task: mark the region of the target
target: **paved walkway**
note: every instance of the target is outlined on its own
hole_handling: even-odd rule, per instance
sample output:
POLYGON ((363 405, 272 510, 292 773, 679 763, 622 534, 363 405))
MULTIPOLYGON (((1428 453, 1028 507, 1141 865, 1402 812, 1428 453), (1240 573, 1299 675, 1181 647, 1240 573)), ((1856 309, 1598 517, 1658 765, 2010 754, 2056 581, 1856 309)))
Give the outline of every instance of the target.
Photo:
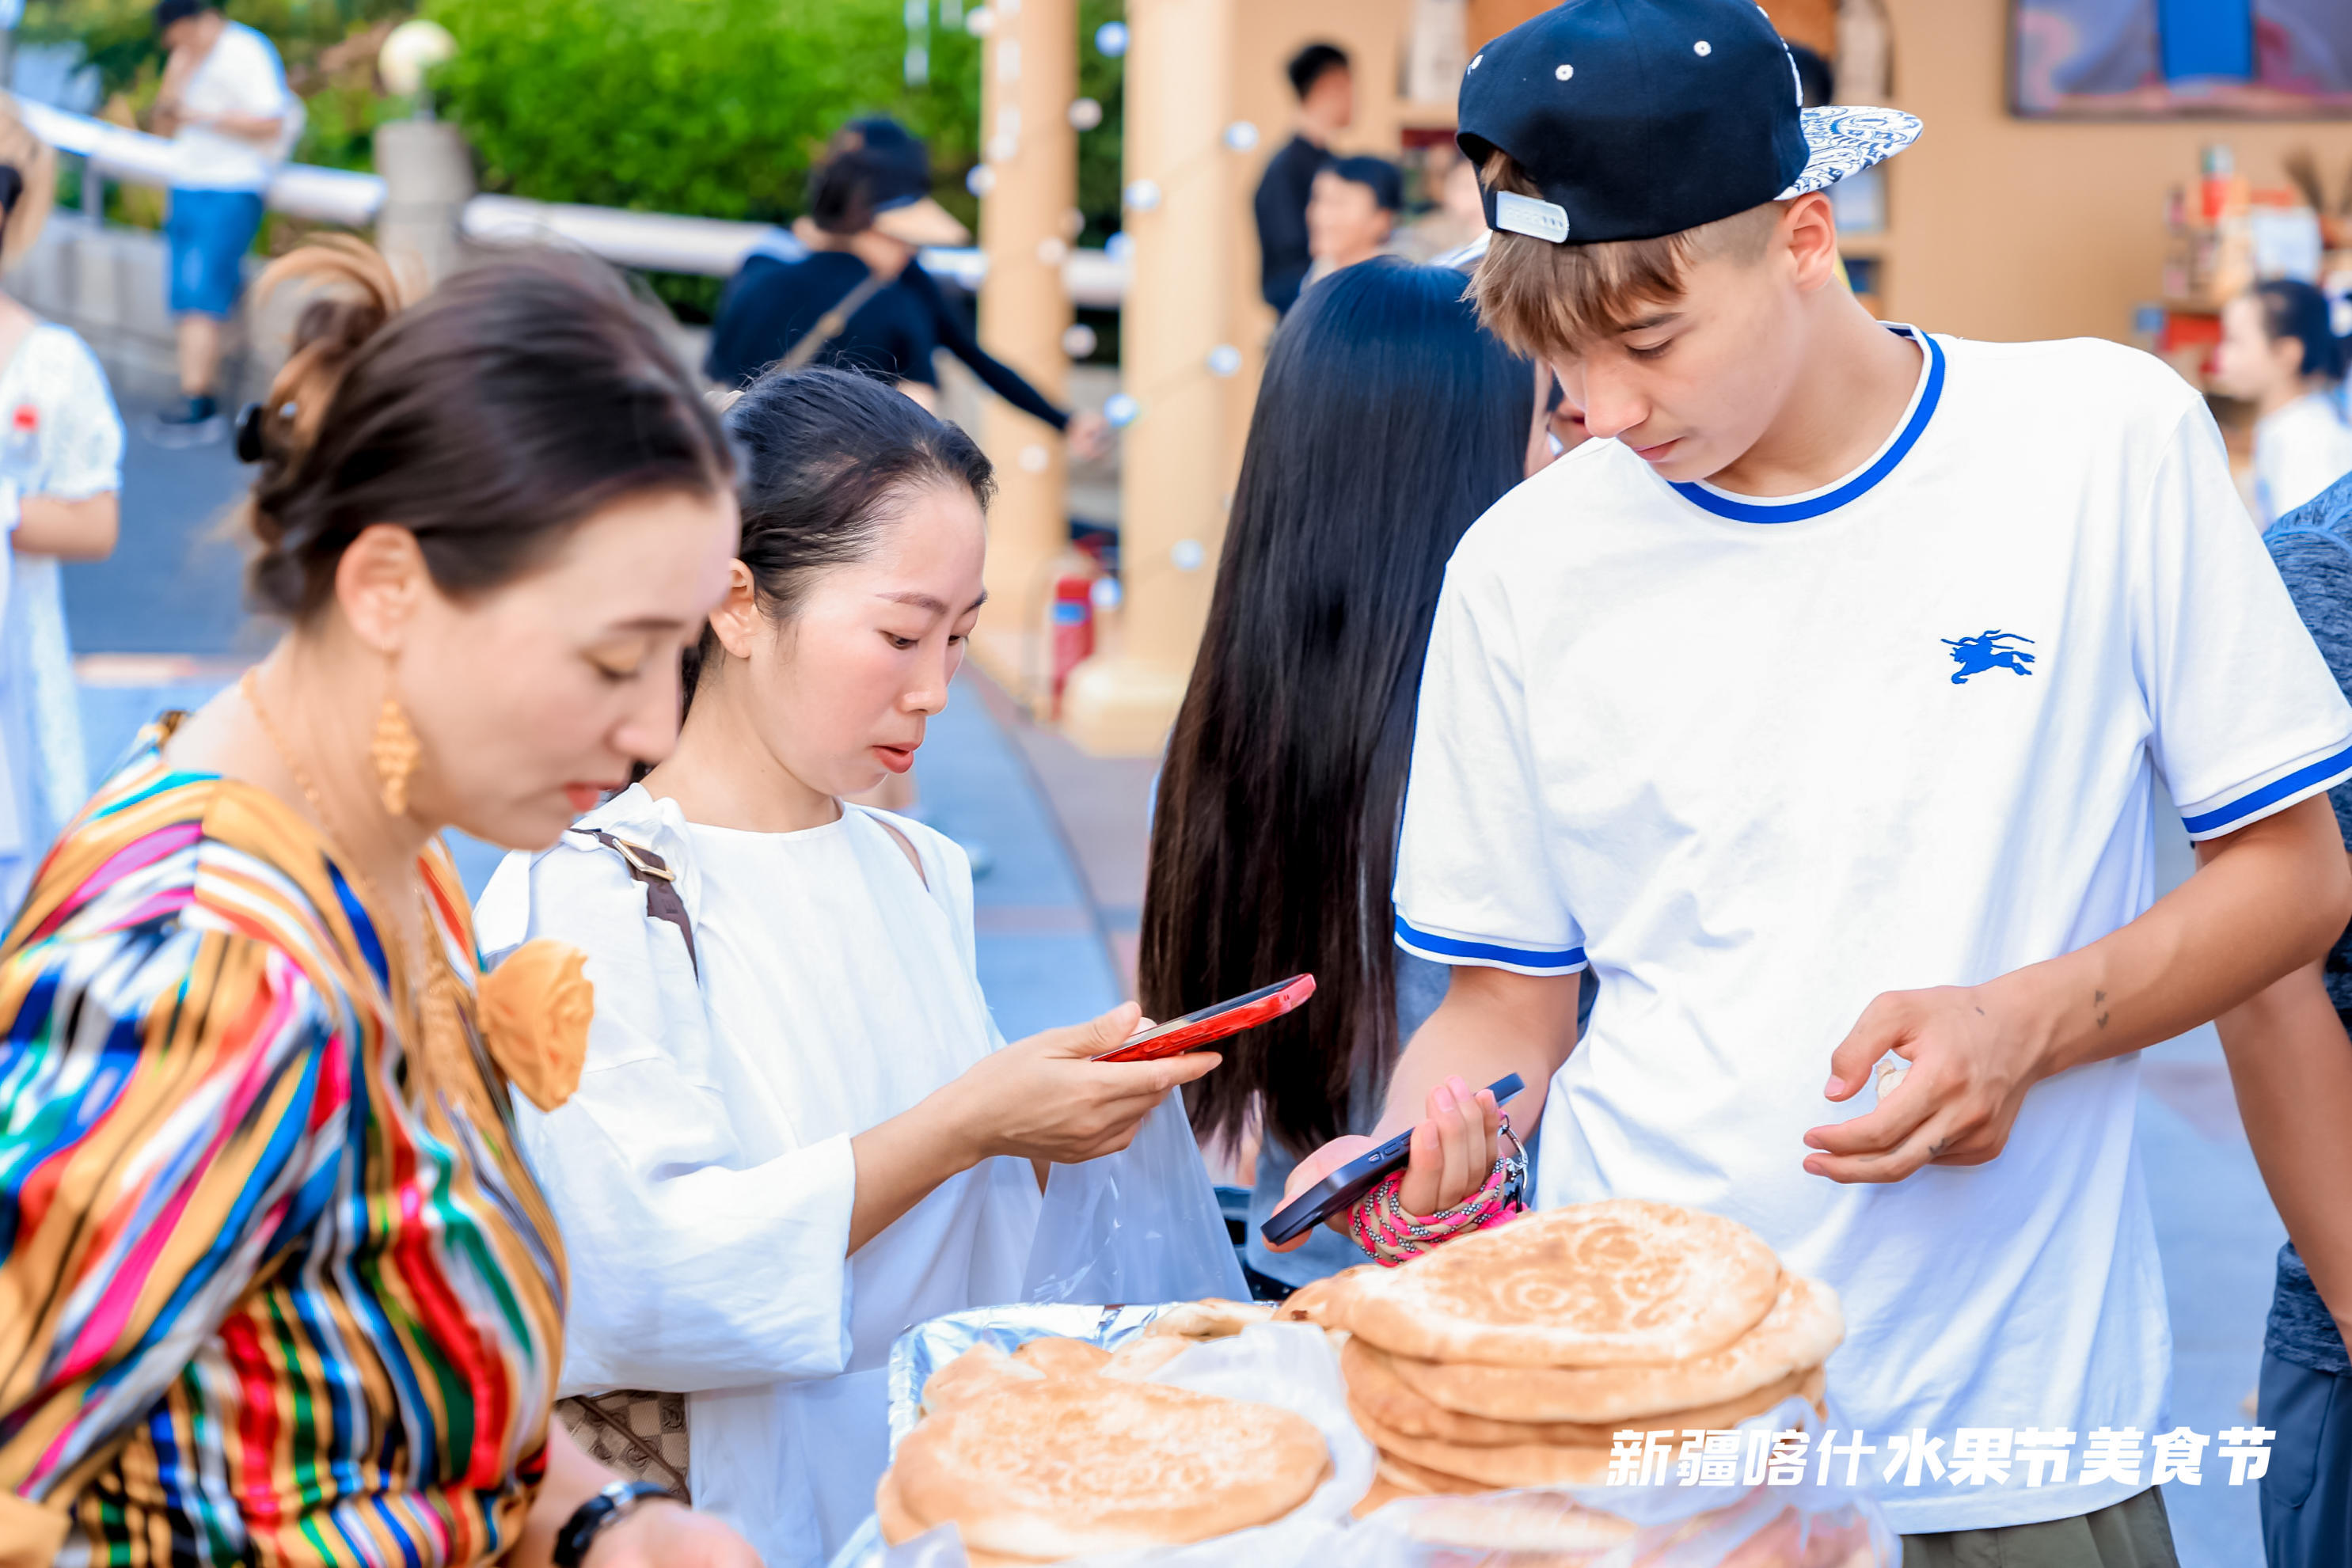
MULTIPOLYGON (((1153 766, 1147 762, 1095 760, 1026 722, 999 690, 969 676, 931 729, 919 768, 923 814, 945 833, 985 850, 991 866, 976 884, 979 967, 1000 1025, 1009 1039, 1101 1012, 1130 989, 1153 766)), ((111 562, 67 568, 67 598, 85 678, 83 706, 94 767, 103 767, 159 707, 201 703, 268 643, 237 608, 238 553, 215 526, 244 479, 224 447, 163 453, 133 434, 126 482, 123 546, 111 562)), ((2240 1129, 2217 1041, 2207 1029, 2147 1053, 2138 1135, 2165 1266, 2176 1343, 2173 1421, 2210 1434, 2243 1421, 2255 1378, 2273 1254, 2284 1235, 2240 1129)), ((2201 1488, 2168 1487, 2168 1501, 2186 1568, 2262 1568, 2254 1490, 2217 1484, 2211 1465, 2201 1488)), ((478 889, 497 860, 486 845, 457 845, 469 884, 478 889)), ((2173 877, 2187 873, 2186 839, 2166 846, 2173 877)))

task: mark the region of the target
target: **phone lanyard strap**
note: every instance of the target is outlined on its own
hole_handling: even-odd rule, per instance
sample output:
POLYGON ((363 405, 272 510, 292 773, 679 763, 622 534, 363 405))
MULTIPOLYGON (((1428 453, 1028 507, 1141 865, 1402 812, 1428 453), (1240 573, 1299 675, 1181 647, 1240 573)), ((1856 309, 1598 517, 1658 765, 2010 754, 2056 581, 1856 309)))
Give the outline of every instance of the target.
POLYGON ((1497 1159, 1484 1184, 1452 1207, 1428 1217, 1413 1217, 1404 1210, 1398 1197, 1405 1172, 1393 1171, 1349 1210, 1349 1233, 1360 1247, 1383 1267, 1397 1267, 1447 1239, 1507 1221, 1525 1209, 1526 1155, 1505 1116, 1501 1129, 1510 1149, 1497 1159))

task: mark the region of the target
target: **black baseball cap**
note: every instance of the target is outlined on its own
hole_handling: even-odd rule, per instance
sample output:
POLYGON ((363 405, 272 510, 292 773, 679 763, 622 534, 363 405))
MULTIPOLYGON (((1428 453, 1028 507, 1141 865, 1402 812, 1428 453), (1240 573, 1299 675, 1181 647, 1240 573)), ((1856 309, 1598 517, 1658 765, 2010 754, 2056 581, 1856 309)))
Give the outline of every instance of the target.
POLYGON ((927 145, 896 120, 878 116, 851 120, 837 132, 828 149, 827 166, 838 176, 855 183, 861 191, 875 228, 918 246, 961 246, 970 243, 969 231, 932 198, 932 173, 927 145))
POLYGON ((180 22, 216 7, 215 0, 159 0, 153 11, 154 26, 159 33, 180 22))
POLYGON ((1470 61, 1460 96, 1458 144, 1481 171, 1493 152, 1508 153, 1541 193, 1541 199, 1483 188, 1487 226, 1567 244, 1598 243, 1668 235, 1826 186, 1909 145, 1921 129, 1916 117, 1885 108, 1802 108, 1796 67, 1764 12, 1749 0, 1570 0, 1487 43, 1470 61))

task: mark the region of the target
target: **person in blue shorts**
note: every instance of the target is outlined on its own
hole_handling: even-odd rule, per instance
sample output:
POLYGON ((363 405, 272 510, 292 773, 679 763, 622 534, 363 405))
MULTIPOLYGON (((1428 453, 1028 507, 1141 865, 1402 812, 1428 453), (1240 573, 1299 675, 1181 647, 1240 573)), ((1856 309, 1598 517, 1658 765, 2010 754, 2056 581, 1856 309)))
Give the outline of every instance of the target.
POLYGON ((194 444, 226 434, 217 395, 223 325, 235 310, 242 283, 242 263, 260 227, 266 188, 300 127, 300 106, 288 87, 278 51, 252 27, 230 21, 209 0, 159 0, 154 22, 169 54, 156 108, 158 128, 173 135, 173 171, 166 228, 169 254, 169 306, 175 318, 182 405, 164 413, 149 434, 168 444, 194 444))

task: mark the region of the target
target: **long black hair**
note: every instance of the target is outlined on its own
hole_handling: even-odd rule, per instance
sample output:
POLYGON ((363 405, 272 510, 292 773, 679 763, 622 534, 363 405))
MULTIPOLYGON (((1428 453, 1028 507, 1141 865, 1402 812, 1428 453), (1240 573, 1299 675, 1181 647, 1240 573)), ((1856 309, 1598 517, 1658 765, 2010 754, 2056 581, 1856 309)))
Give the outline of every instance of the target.
POLYGON ((1533 370, 1478 327, 1459 272, 1381 260, 1342 270, 1307 291, 1277 332, 1251 425, 1204 634, 1160 776, 1139 954, 1139 991, 1148 1013, 1163 1019, 1300 972, 1313 972, 1320 988, 1305 1009, 1226 1042, 1227 1065, 1194 1086, 1194 1127, 1231 1139, 1262 1103, 1265 1134, 1301 1152, 1342 1133, 1353 1090, 1381 1085, 1397 1049, 1391 884, 1423 654, 1448 557, 1469 524, 1520 479, 1533 416, 1533 370))

